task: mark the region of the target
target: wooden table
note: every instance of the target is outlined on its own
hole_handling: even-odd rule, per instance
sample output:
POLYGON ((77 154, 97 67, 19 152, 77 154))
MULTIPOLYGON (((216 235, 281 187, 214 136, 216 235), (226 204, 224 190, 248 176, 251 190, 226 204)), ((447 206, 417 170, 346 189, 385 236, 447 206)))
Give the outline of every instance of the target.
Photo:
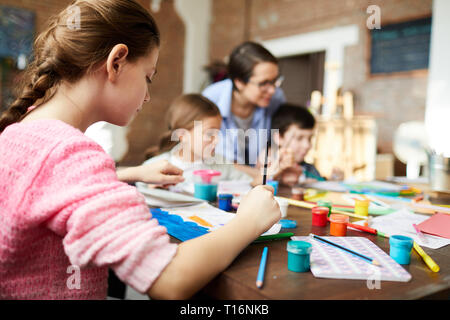
MULTIPOLYGON (((380 289, 369 289, 366 280, 348 280, 315 278, 311 272, 301 273, 292 272, 287 269, 287 254, 286 247, 288 239, 248 245, 235 260, 230 267, 210 282, 197 297, 217 299, 234 299, 251 300, 270 299, 274 300, 321 299, 450 299, 450 245, 436 250, 422 248, 440 267, 440 272, 434 273, 430 270, 414 250, 412 252, 410 265, 403 266, 413 277, 408 283, 398 282, 382 281, 380 289), (269 247, 264 283, 263 289, 258 289, 255 284, 262 252, 265 245, 269 247)), ((329 227, 312 227, 311 222, 311 215, 310 210, 289 206, 287 219, 296 220, 298 225, 296 229, 283 229, 279 232, 292 232, 296 235, 303 236, 313 233, 325 236, 329 235, 329 227)), ((389 254, 389 239, 353 230, 348 230, 348 236, 363 236, 369 239, 389 254)))

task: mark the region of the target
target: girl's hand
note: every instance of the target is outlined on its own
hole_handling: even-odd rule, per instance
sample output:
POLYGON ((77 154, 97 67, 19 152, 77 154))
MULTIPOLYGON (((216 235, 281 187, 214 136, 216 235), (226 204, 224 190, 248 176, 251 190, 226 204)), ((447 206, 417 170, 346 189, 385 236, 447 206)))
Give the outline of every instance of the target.
POLYGON ((166 160, 159 161, 134 167, 127 168, 117 171, 118 179, 125 182, 133 182, 140 181, 149 184, 155 184, 167 186, 168 185, 174 185, 179 183, 184 182, 183 171, 177 167, 176 167, 171 164, 166 160))
POLYGON ((156 162, 143 165, 138 167, 140 180, 145 183, 167 185, 174 185, 180 183, 184 181, 183 170, 182 170, 168 162, 167 160, 162 160, 156 162))
POLYGON ((238 216, 243 219, 247 219, 246 225, 250 228, 254 228, 254 234, 255 238, 259 236, 266 231, 281 219, 281 212, 278 204, 273 195, 274 190, 271 186, 265 185, 261 185, 252 189, 242 200, 237 211, 237 218, 238 216))

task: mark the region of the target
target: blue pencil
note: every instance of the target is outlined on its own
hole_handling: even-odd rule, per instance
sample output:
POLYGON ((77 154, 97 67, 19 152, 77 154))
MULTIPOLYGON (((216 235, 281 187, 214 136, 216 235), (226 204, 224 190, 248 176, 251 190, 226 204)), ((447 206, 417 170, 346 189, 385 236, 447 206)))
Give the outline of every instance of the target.
POLYGON ((354 251, 339 245, 335 243, 318 236, 313 234, 310 234, 311 237, 319 241, 335 247, 347 252, 372 264, 378 266, 380 266, 380 264, 375 260, 362 254, 358 253, 354 251))
POLYGON ((264 279, 265 268, 267 259, 268 247, 264 247, 261 260, 259 269, 256 282, 257 287, 260 288, 262 287, 264 279))

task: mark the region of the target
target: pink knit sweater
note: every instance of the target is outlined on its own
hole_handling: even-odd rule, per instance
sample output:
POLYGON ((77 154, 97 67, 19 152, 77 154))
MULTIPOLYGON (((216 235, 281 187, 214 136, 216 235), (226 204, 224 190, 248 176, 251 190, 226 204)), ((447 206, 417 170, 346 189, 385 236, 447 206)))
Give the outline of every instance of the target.
POLYGON ((80 131, 59 120, 37 120, 31 122, 9 125, 0 136, 0 299, 105 299, 107 290, 107 270, 110 266, 120 279, 140 292, 146 292, 175 254, 177 246, 170 243, 165 228, 152 219, 143 197, 135 188, 117 180, 113 161, 99 146, 80 131))

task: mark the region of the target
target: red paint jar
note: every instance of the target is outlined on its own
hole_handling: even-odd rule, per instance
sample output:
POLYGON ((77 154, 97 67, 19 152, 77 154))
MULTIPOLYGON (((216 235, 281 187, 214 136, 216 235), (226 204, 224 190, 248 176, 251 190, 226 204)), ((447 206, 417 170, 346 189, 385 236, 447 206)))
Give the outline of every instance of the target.
POLYGON ((345 215, 339 214, 331 214, 330 217, 330 235, 335 236, 346 236, 347 229, 347 225, 349 221, 349 217, 345 215))
POLYGON ((327 225, 327 218, 329 210, 330 209, 326 207, 322 207, 318 206, 320 207, 314 207, 311 209, 312 215, 312 225, 314 226, 323 227, 327 225))

